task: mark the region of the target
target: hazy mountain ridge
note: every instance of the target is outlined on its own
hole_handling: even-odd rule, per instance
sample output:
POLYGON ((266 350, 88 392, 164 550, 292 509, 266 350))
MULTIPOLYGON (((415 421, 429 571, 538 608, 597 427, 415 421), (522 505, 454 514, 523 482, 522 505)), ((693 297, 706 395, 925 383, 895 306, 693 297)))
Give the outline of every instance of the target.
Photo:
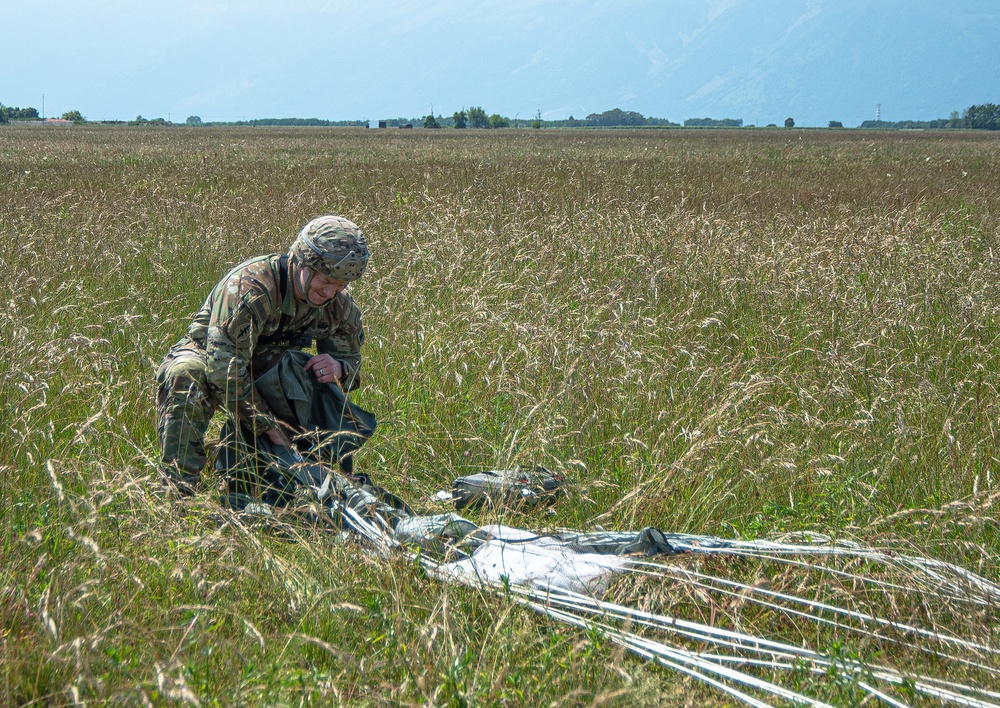
POLYGON ((994 67, 1000 65, 1000 50, 981 36, 983 26, 997 26, 998 11, 971 13, 966 2, 927 10, 909 6, 901 12, 863 2, 825 3, 796 3, 814 6, 814 13, 763 13, 758 3, 738 2, 728 8, 696 38, 682 62, 670 72, 655 78, 634 98, 636 105, 673 103, 669 118, 703 116, 744 118, 745 123, 764 124, 794 117, 798 125, 825 125, 830 120, 840 120, 850 126, 875 117, 876 105, 881 103, 883 120, 943 118, 974 103, 997 101, 1000 88, 994 67), (961 63, 947 58, 963 56, 961 63))
POLYGON ((880 103, 884 120, 931 120, 980 103, 1000 103, 1000 8, 972 0, 938 3, 927 0, 715 0, 697 3, 644 0, 550 2, 515 0, 458 6, 446 1, 341 5, 309 0, 290 8, 259 1, 238 9, 216 5, 192 25, 183 7, 158 7, 106 17, 54 0, 43 26, 50 49, 45 58, 59 67, 38 76, 31 12, 15 6, 0 10, 0 21, 13 28, 7 63, 0 67, 1 100, 14 105, 34 105, 47 92, 51 115, 75 108, 92 119, 199 115, 208 120, 235 120, 267 116, 300 116, 336 120, 444 114, 475 106, 510 117, 578 118, 616 108, 680 122, 688 118, 741 118, 747 124, 779 123, 792 116, 798 126, 824 126, 832 119, 853 127, 873 118, 880 103))

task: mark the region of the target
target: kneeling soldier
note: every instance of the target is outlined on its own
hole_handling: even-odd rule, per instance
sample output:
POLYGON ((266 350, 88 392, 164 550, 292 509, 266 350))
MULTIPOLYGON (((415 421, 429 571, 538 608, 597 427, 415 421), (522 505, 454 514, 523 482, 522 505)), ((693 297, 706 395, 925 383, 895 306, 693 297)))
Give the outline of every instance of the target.
POLYGON ((206 462, 205 434, 213 414, 221 407, 238 426, 241 437, 268 442, 274 450, 289 445, 289 436, 279 426, 279 420, 318 432, 351 428, 350 434, 331 447, 337 461, 347 476, 353 474, 351 454, 374 432, 374 420, 330 420, 332 411, 344 417, 347 408, 346 393, 359 385, 364 335, 360 310, 345 288, 364 273, 371 254, 361 230, 346 218, 329 215, 316 218, 303 227, 286 254, 259 256, 235 266, 212 290, 182 339, 170 349, 156 373, 158 428, 161 450, 160 472, 165 483, 183 495, 194 493, 206 462), (310 408, 303 412, 301 401, 293 400, 281 416, 266 401, 254 384, 280 362, 287 352, 309 348, 315 343, 316 356, 301 353, 295 359, 299 377, 310 383, 310 408), (297 411, 299 420, 288 420, 288 411, 297 411))

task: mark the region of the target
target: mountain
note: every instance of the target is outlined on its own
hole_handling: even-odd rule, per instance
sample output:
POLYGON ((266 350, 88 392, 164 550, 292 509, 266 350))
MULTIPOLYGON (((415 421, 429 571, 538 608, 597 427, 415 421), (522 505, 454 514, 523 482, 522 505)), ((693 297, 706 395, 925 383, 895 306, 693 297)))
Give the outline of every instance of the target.
POLYGON ((240 3, 205 3, 195 0, 137 6, 124 0, 107 0, 118 9, 101 13, 74 0, 49 0, 45 3, 7 3, 0 7, 0 24, 9 30, 4 62, 0 63, 0 100, 9 105, 36 105, 43 92, 49 96, 49 115, 77 108, 88 118, 183 117, 196 114, 207 120, 276 117, 339 119, 414 117, 476 106, 510 117, 578 118, 616 108, 680 122, 687 118, 742 118, 746 124, 780 123, 792 116, 798 126, 824 126, 832 119, 851 127, 874 118, 879 103, 884 121, 941 119, 976 103, 1000 103, 1000 3, 977 0, 696 0, 421 0, 387 0, 363 4, 338 0, 246 0, 240 3))

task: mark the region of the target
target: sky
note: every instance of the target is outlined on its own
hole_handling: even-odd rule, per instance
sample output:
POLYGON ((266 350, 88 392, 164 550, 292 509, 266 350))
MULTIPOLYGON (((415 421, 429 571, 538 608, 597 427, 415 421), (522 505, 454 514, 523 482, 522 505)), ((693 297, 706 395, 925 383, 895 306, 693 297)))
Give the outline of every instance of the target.
POLYGON ((836 119, 849 128, 877 116, 888 121, 941 119, 975 104, 1000 102, 1000 2, 993 0, 374 0, 178 0, 143 4, 130 0, 8 0, 0 9, 4 49, 0 62, 0 104, 36 108, 51 117, 77 109, 89 120, 130 120, 140 116, 181 122, 194 114, 206 122, 285 117, 360 120, 447 115, 474 105, 511 118, 576 119, 615 108, 682 123, 687 118, 735 118, 754 125, 780 124, 790 116, 798 126, 824 126, 836 119))

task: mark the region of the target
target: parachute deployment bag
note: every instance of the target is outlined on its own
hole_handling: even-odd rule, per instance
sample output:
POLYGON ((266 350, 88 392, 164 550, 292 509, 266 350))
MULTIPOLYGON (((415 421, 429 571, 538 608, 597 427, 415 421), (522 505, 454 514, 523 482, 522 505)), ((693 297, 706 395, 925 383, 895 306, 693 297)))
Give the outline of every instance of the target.
POLYGON ((565 483, 565 477, 542 466, 536 466, 531 468, 517 468, 509 470, 493 470, 458 478, 453 481, 452 498, 457 510, 468 508, 478 508, 485 505, 489 508, 508 508, 522 506, 533 506, 539 503, 552 503, 561 491, 565 483))

